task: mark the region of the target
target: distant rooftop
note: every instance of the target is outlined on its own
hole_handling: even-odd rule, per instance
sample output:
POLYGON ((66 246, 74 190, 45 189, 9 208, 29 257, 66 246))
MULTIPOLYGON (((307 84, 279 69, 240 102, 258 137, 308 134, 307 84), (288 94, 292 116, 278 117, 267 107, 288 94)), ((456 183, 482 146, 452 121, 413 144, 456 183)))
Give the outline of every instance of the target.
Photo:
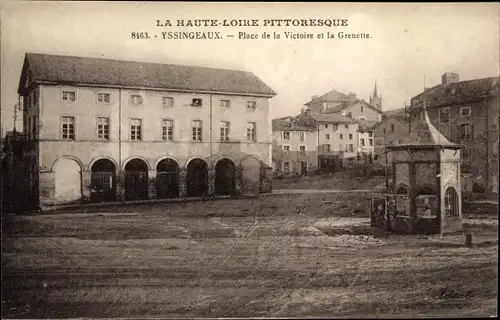
POLYGON ((489 77, 491 78, 486 78, 450 83, 445 85, 440 84, 428 89, 411 99, 411 108, 418 108, 423 106, 423 102, 425 101, 427 107, 432 107, 469 102, 479 101, 485 98, 499 95, 499 83, 500 77, 489 77))

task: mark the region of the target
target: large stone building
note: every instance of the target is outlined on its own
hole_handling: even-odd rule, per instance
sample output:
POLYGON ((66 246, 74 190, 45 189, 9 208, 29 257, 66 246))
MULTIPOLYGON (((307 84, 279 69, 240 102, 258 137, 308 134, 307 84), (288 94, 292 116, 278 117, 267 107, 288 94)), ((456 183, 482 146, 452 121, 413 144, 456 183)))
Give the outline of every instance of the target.
POLYGON ((289 117, 273 119, 273 166, 276 171, 285 175, 303 175, 309 172, 315 172, 318 168, 318 154, 317 150, 318 136, 318 131, 315 126, 301 124, 295 118, 289 117))
POLYGON ((140 200, 184 196, 199 196, 203 194, 228 194, 240 187, 245 191, 256 192, 270 189, 270 176, 272 135, 269 101, 276 93, 252 73, 240 71, 199 67, 27 53, 25 58, 17 93, 24 98, 24 129, 29 147, 30 179, 36 183, 35 192, 38 203, 51 204, 78 202, 85 200, 140 200))
POLYGON ((485 192, 489 194, 498 194, 498 129, 499 107, 499 77, 478 79, 467 81, 460 81, 457 73, 445 73, 442 77, 442 83, 426 90, 411 99, 410 118, 410 126, 413 130, 413 124, 423 117, 423 106, 427 106, 429 117, 432 123, 446 138, 452 142, 463 145, 461 162, 462 184, 464 191, 485 192))

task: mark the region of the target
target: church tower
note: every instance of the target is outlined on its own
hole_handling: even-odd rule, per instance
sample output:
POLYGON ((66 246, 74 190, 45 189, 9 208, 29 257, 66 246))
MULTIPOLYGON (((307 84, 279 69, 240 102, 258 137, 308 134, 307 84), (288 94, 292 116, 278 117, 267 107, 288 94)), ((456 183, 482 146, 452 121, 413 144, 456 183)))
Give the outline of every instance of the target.
POLYGON ((377 89, 377 84, 375 81, 375 84, 373 96, 370 96, 370 104, 374 107, 382 111, 382 99, 381 95, 379 98, 378 94, 377 89))

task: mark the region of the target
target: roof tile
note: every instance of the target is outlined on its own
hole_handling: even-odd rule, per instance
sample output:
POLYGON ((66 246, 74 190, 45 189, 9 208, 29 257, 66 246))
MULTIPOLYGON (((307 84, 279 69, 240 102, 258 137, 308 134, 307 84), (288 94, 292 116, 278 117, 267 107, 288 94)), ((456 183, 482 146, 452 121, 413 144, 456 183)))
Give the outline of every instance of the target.
POLYGON ((273 90, 251 72, 202 67, 142 62, 68 56, 30 53, 26 53, 26 59, 34 75, 35 80, 61 83, 76 84, 111 85, 129 87, 173 89, 171 90, 197 90, 201 91, 256 95, 273 96, 277 95, 273 90))

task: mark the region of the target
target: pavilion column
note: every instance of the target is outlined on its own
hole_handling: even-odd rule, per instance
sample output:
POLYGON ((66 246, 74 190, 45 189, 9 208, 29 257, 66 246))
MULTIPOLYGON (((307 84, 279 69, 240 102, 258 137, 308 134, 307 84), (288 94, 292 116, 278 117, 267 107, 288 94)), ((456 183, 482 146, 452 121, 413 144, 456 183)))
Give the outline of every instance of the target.
POLYGON ((41 171, 39 174, 39 199, 40 205, 50 205, 54 203, 55 193, 55 172, 51 171, 41 171))
POLYGON ((153 200, 153 199, 157 199, 157 190, 156 186, 157 172, 156 170, 149 170, 148 173, 148 199, 153 200))
POLYGON ((81 177, 82 183, 81 190, 84 203, 90 201, 91 193, 91 182, 92 172, 90 171, 82 171, 81 173, 81 177))
POLYGON ((213 195, 215 192, 215 170, 214 168, 210 168, 208 171, 208 193, 209 195, 213 195))
POLYGON ((410 206, 410 210, 409 214, 410 216, 408 220, 408 233, 412 233, 414 228, 416 211, 416 191, 415 187, 416 181, 416 170, 415 163, 410 162, 409 164, 408 162, 409 168, 409 186, 410 206))
POLYGON ((126 175, 125 171, 118 171, 116 175, 117 179, 116 186, 117 200, 120 201, 125 201, 125 191, 126 193, 125 186, 125 177, 126 179, 125 173, 126 175))
POLYGON ((182 168, 179 171, 179 193, 179 197, 182 198, 186 197, 187 195, 187 190, 186 183, 187 173, 186 169, 182 168))

